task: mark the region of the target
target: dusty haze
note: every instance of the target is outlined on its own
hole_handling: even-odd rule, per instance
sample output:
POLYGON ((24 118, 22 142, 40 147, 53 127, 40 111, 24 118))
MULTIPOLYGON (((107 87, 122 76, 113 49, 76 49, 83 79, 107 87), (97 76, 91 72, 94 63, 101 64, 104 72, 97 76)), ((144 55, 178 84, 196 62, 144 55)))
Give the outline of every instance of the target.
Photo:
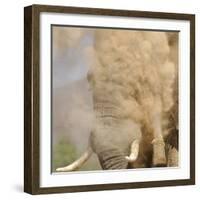
MULTIPOLYGON (((118 117, 128 119, 133 122, 139 127, 144 123, 151 127, 151 121, 150 120, 152 111, 156 109, 162 118, 163 123, 163 127, 168 126, 169 120, 163 116, 171 110, 177 112, 178 102, 177 82, 178 60, 178 33, 170 33, 146 31, 95 29, 77 28, 54 26, 52 31, 53 43, 53 66, 52 64, 53 82, 52 94, 53 102, 52 106, 53 110, 52 124, 53 122, 52 137, 53 151, 58 148, 61 140, 73 146, 75 150, 70 152, 77 157, 86 149, 90 133, 93 127, 95 116, 93 108, 93 90, 98 91, 102 90, 110 94, 111 102, 118 104, 118 117)), ((100 169, 98 161, 94 154, 93 157, 81 170, 100 169)), ((59 153, 64 149, 55 151, 52 156, 54 163, 54 157, 59 157, 59 153)), ((53 169, 58 166, 53 163, 53 169)), ((178 117, 176 112, 175 118, 178 117)))

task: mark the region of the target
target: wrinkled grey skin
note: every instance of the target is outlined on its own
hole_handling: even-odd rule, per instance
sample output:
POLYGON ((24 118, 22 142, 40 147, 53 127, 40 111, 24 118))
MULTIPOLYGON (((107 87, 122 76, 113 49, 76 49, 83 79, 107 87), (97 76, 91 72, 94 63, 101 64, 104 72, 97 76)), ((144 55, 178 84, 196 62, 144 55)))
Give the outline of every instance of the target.
POLYGON ((93 95, 94 104, 94 108, 96 116, 96 120, 94 126, 90 139, 91 146, 93 150, 97 155, 99 159, 101 165, 103 169, 124 169, 128 167, 128 163, 124 156, 129 156, 131 143, 136 139, 141 138, 141 134, 139 129, 134 123, 129 120, 124 119, 120 119, 118 115, 117 105, 115 105, 115 102, 111 102, 110 94, 107 94, 103 91, 95 91, 93 95))
MULTIPOLYGON (((96 119, 93 130, 90 137, 90 144, 93 150, 97 155, 102 168, 105 170, 135 168, 148 167, 152 167, 152 160, 153 150, 151 142, 153 139, 153 135, 150 135, 145 128, 138 127, 134 122, 127 119, 121 119, 118 114, 118 108, 116 103, 112 99, 109 94, 104 91, 94 91, 93 94, 94 110, 96 115, 96 119), (133 163, 131 164, 124 158, 130 154, 130 148, 132 143, 135 139, 139 139, 141 141, 138 159, 133 163)), ((176 129, 176 123, 172 117, 171 128, 170 126, 171 131, 168 137, 165 138, 166 157, 169 161, 172 158, 168 158, 168 153, 171 148, 178 150, 178 132, 176 129)), ((177 163, 168 165, 167 162, 165 166, 177 166, 177 163)))
MULTIPOLYGON (((126 120, 120 120, 112 116, 100 115, 97 120, 101 125, 97 125, 103 127, 95 128, 91 134, 90 141, 91 146, 93 150, 97 155, 102 168, 102 169, 106 170, 119 169, 136 168, 153 167, 177 166, 177 163, 172 163, 160 166, 153 166, 152 161, 153 152, 152 143, 145 141, 145 139, 141 140, 140 149, 138 159, 134 163, 130 164, 124 157, 130 154, 130 147, 132 142, 140 136, 140 131, 136 129, 132 133, 125 131, 127 128, 123 129, 126 125, 126 120)), ((165 138, 166 156, 167 160, 173 159, 169 157, 172 155, 170 154, 168 158, 168 153, 170 149, 175 148, 178 152, 178 131, 174 129, 169 136, 165 138)))

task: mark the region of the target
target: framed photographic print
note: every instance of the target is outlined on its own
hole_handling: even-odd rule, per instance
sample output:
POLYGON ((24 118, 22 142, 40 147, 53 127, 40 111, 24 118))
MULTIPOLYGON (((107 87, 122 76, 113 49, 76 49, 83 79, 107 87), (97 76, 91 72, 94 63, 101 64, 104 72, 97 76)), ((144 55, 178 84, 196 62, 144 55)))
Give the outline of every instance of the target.
POLYGON ((24 70, 25 80, 24 89, 25 93, 24 142, 24 191, 33 194, 88 191, 183 185, 190 185, 195 183, 195 16, 190 14, 151 12, 71 7, 40 5, 35 5, 24 8, 24 70))

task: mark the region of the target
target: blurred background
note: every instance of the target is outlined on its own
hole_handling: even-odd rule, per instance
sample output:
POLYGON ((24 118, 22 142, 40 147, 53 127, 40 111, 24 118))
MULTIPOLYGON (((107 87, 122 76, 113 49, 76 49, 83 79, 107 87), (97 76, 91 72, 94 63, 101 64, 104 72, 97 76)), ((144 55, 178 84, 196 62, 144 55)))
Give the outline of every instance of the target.
MULTIPOLYGON (((84 28, 74 28, 63 26, 52 26, 52 41, 53 45, 52 52, 52 106, 52 169, 54 172, 57 167, 61 167, 70 164, 80 156, 87 148, 89 137, 92 128, 93 112, 93 107, 92 96, 87 79, 87 73, 89 68, 86 53, 87 51, 93 43, 93 30, 84 28)), ((95 170, 101 169, 95 154, 78 170, 95 170)))

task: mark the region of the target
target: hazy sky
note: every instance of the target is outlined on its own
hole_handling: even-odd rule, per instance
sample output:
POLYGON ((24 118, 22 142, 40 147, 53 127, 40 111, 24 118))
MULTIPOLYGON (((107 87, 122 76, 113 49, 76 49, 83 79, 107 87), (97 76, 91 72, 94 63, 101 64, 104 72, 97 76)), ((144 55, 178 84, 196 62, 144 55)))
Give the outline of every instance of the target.
POLYGON ((52 68, 53 93, 53 143, 55 144, 64 135, 68 137, 72 143, 76 145, 76 147, 79 151, 83 151, 86 147, 91 129, 91 123, 93 111, 92 96, 87 79, 87 74, 89 67, 88 58, 87 60, 86 52, 87 48, 93 46, 93 31, 91 30, 81 28, 72 28, 68 27, 54 26, 53 29, 53 64, 52 68))
POLYGON ((65 85, 70 82, 85 78, 89 67, 85 56, 84 53, 85 48, 92 45, 93 43, 93 33, 91 30, 89 31, 83 29, 77 28, 64 27, 58 26, 54 26, 53 29, 53 86, 54 88, 61 87, 65 85))

